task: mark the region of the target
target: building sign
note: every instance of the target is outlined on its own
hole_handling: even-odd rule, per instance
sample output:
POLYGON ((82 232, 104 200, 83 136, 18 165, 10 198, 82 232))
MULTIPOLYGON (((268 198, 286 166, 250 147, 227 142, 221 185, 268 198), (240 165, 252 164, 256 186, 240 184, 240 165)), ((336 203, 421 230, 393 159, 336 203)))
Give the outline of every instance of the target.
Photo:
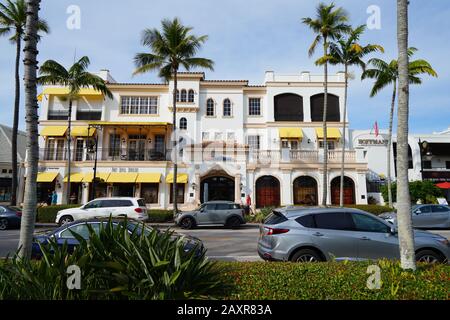
POLYGON ((358 145, 361 146, 387 146, 388 144, 388 140, 384 139, 358 139, 358 145))

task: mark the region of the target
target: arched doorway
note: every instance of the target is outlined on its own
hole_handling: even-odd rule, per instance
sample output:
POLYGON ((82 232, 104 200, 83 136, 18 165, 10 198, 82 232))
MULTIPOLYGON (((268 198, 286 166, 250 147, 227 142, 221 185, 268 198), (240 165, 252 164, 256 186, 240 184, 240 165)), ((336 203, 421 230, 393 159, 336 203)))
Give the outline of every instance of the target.
POLYGON ((259 178, 256 182, 256 208, 271 207, 276 207, 280 206, 280 185, 279 180, 272 176, 264 176, 259 178))
MULTIPOLYGON (((355 204, 355 186, 353 180, 350 178, 345 176, 344 178, 343 199, 344 205, 355 204)), ((333 205, 339 205, 340 201, 340 177, 335 177, 331 182, 331 201, 333 205)))
POLYGON ((294 200, 294 204, 299 205, 318 205, 318 190, 317 183, 315 179, 309 176, 302 176, 295 179, 293 184, 294 200))
POLYGON ((202 203, 209 201, 223 200, 226 201, 235 201, 235 183, 233 179, 229 177, 223 176, 211 176, 202 180, 201 184, 200 197, 202 203))

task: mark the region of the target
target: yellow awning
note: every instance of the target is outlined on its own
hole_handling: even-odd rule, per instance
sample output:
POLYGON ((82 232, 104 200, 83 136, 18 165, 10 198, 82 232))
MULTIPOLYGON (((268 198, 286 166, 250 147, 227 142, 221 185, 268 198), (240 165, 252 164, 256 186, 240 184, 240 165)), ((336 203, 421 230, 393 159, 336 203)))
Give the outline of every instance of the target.
POLYGON ((107 180, 108 183, 135 183, 137 178, 138 173, 120 172, 114 172, 110 174, 107 180))
MULTIPOLYGON (((78 183, 83 181, 85 174, 81 173, 74 173, 70 175, 70 181, 74 183, 78 183)), ((68 176, 66 176, 63 181, 64 182, 68 182, 68 176)))
POLYGON ((49 127, 44 127, 40 134, 42 136, 54 136, 59 137, 64 136, 68 128, 68 126, 47 126, 49 127))
MULTIPOLYGON (((339 129, 337 128, 327 128, 327 139, 339 139, 341 138, 341 134, 339 129)), ((323 128, 317 128, 316 130, 317 138, 320 139, 324 139, 324 133, 323 128)))
POLYGON ((285 139, 302 139, 303 137, 303 132, 301 128, 280 128, 279 130, 279 134, 280 138, 285 139))
MULTIPOLYGON (((184 183, 184 184, 188 182, 188 174, 182 173, 178 174, 177 175, 177 183, 184 183)), ((173 173, 171 173, 166 176, 166 183, 173 183, 174 177, 173 173)))
POLYGON ((100 121, 96 121, 94 122, 90 122, 88 123, 92 125, 105 126, 167 126, 171 125, 171 123, 165 122, 114 122, 100 121))
POLYGON ((161 179, 161 174, 159 173, 139 173, 137 179, 136 178, 136 183, 160 183, 161 179))
MULTIPOLYGON (((99 179, 103 180, 105 183, 108 178, 110 174, 111 173, 101 172, 97 172, 96 174, 96 178, 99 179)), ((93 181, 93 173, 88 173, 84 175, 83 182, 90 183, 93 181)))
MULTIPOLYGON (((45 88, 42 94, 43 95, 66 95, 70 92, 68 88, 59 87, 56 87, 52 88, 45 88)), ((83 88, 79 90, 78 96, 85 96, 102 97, 103 95, 102 93, 91 88, 83 88)))
POLYGON ((58 175, 58 172, 40 172, 42 173, 38 173, 37 180, 38 183, 48 183, 53 182, 58 175))
POLYGON ((71 128, 71 136, 76 137, 91 137, 95 134, 96 130, 95 128, 88 128, 88 126, 76 126, 71 128))

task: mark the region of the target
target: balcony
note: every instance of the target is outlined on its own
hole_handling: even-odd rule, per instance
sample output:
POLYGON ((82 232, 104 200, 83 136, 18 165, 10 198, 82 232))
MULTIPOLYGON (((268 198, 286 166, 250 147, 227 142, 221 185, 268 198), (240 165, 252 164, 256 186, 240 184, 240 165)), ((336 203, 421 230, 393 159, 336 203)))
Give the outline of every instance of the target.
MULTIPOLYGON (((334 151, 334 150, 328 152, 328 161, 331 163, 336 163, 336 162, 340 163, 342 160, 342 151, 334 151)), ((345 155, 344 162, 356 162, 356 151, 345 151, 345 155)))
MULTIPOLYGON (((127 150, 108 148, 98 148, 97 153, 97 160, 100 161, 166 161, 170 160, 170 150, 144 149, 139 150, 125 149, 127 150)), ((39 153, 40 160, 45 161, 68 161, 68 152, 67 148, 62 149, 42 148, 39 153)), ((73 162, 92 161, 95 159, 95 153, 88 153, 84 147, 83 149, 76 149, 71 151, 71 158, 73 162)))

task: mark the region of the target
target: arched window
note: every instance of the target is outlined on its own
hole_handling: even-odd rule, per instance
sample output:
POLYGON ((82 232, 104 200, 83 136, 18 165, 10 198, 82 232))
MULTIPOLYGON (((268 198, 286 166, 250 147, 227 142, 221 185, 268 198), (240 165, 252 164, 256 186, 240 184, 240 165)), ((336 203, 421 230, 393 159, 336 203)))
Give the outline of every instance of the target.
POLYGON ((183 117, 183 118, 180 119, 179 128, 181 130, 187 130, 187 119, 183 117))
POLYGON ((206 116, 215 116, 215 108, 213 98, 212 100, 211 98, 207 100, 206 112, 206 116))
POLYGON ((179 102, 180 102, 180 92, 177 88, 176 95, 176 101, 179 102))
POLYGON ((275 121, 303 121, 303 98, 297 94, 289 93, 284 93, 274 97, 274 111, 275 121))
POLYGON ((228 117, 232 116, 232 111, 231 102, 228 98, 224 100, 223 105, 223 116, 228 117))
POLYGON ((186 102, 187 100, 187 93, 185 89, 184 89, 182 90, 181 91, 181 102, 186 102))
MULTIPOLYGON (((311 96, 310 100, 311 106, 311 120, 314 122, 323 122, 324 97, 323 93, 311 96)), ((332 94, 328 94, 327 97, 328 102, 327 111, 327 121, 331 121, 340 122, 340 116, 339 97, 332 94)))
POLYGON ((188 102, 189 102, 193 103, 194 101, 194 90, 190 89, 188 93, 188 102))

